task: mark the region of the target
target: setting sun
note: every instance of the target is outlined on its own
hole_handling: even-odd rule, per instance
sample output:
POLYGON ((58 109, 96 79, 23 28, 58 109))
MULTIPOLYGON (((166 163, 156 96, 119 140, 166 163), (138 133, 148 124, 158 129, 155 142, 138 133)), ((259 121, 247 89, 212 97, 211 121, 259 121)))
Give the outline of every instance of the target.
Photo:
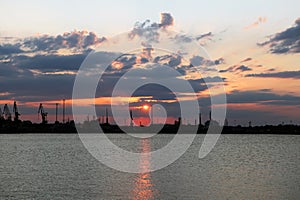
POLYGON ((143 109, 146 110, 150 109, 149 108, 149 106, 147 105, 143 105, 143 109))

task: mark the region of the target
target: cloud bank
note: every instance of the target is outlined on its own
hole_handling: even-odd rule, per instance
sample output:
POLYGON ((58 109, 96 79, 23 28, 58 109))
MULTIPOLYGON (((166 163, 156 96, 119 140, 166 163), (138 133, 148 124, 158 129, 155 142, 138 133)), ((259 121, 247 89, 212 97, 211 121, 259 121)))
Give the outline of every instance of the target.
POLYGON ((300 71, 281 71, 283 72, 268 73, 252 74, 247 74, 246 77, 257 77, 274 78, 287 78, 300 79, 300 71))
POLYGON ((263 46, 267 46, 270 48, 270 52, 274 54, 294 53, 300 53, 300 18, 298 18, 295 22, 294 26, 291 27, 281 32, 277 33, 270 38, 269 40, 262 43, 257 44, 263 46))

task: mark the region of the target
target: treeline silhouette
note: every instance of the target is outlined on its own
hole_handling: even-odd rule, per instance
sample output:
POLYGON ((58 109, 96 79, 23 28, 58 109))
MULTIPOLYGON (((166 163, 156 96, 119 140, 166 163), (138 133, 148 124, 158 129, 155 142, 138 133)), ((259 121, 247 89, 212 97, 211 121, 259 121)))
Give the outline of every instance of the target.
POLYGON ((0 133, 4 134, 13 133, 79 133, 96 133, 100 131, 99 126, 104 133, 122 133, 126 132, 135 133, 153 133, 155 132, 167 134, 173 134, 178 132, 179 126, 182 133, 194 133, 196 129, 198 134, 203 134, 207 133, 209 126, 212 130, 211 134, 216 130, 222 130, 222 134, 300 134, 300 125, 281 125, 283 124, 277 125, 253 126, 244 127, 239 125, 235 126, 224 126, 222 127, 215 123, 210 126, 208 122, 205 123, 205 125, 200 124, 198 125, 184 125, 177 122, 176 120, 174 124, 169 124, 159 125, 155 124, 148 126, 120 126, 112 124, 106 123, 101 123, 97 120, 88 121, 84 121, 83 123, 75 125, 74 121, 72 120, 65 123, 61 123, 57 121, 54 123, 33 123, 30 121, 22 121, 20 120, 14 121, 10 119, 6 119, 0 118, 0 133))

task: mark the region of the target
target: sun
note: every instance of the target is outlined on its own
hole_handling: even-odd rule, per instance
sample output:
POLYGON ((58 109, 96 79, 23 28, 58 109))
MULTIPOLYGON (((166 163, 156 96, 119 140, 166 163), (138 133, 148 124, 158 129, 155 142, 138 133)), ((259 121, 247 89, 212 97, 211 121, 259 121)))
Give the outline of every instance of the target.
POLYGON ((146 110, 150 109, 149 108, 149 106, 147 105, 143 105, 143 109, 146 110))

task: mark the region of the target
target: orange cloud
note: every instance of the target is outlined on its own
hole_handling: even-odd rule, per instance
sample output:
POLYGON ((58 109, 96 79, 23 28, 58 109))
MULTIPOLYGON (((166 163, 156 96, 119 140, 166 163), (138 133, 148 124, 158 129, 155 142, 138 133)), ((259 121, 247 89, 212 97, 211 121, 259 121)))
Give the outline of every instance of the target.
POLYGON ((113 61, 111 65, 113 68, 118 70, 123 68, 124 64, 121 62, 117 61, 113 61))
POLYGON ((256 21, 249 25, 244 28, 247 29, 248 29, 256 27, 266 22, 267 20, 267 18, 266 17, 262 17, 260 16, 256 21))

